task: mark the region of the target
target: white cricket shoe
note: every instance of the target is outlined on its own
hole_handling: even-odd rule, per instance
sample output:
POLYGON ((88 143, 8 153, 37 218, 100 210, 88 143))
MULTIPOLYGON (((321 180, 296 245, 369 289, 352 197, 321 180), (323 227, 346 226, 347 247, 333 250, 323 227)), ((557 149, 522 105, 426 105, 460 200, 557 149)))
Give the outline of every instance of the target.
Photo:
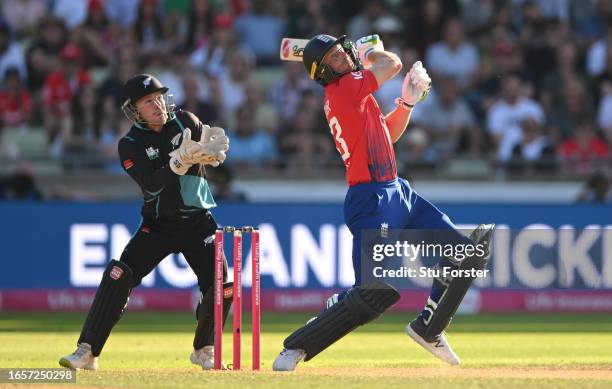
POLYGON ((431 342, 428 342, 415 331, 409 323, 406 327, 406 333, 416 342, 433 355, 443 361, 451 365, 460 365, 460 358, 455 353, 447 342, 444 332, 438 335, 435 341, 431 342))
POLYGON ((98 358, 94 356, 91 351, 91 345, 87 343, 80 343, 75 351, 71 354, 60 359, 59 364, 64 367, 75 370, 85 369, 86 370, 97 370, 98 366, 97 362, 98 358))
POLYGON ((274 362, 272 367, 274 371, 294 371, 297 365, 306 355, 304 350, 298 349, 284 349, 277 357, 274 362))
MULTIPOLYGON (((191 363, 201 366, 203 370, 210 370, 214 369, 214 345, 209 345, 193 351, 190 356, 191 363)), ((222 362, 221 366, 223 370, 227 370, 227 366, 222 362)))

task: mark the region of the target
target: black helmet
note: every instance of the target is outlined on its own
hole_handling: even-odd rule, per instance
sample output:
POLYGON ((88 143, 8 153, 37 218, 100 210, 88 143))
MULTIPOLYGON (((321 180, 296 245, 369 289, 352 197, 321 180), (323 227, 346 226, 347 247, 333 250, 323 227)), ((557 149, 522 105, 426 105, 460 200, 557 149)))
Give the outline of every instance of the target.
POLYGON ((172 95, 167 93, 169 88, 163 86, 161 82, 155 77, 149 74, 140 74, 130 78, 124 85, 124 94, 126 98, 121 107, 128 119, 134 122, 142 122, 135 104, 137 101, 143 97, 156 92, 161 92, 164 96, 164 100, 166 111, 168 114, 172 113, 175 108, 172 95))
POLYGON ((343 35, 338 38, 324 34, 319 34, 309 40, 304 49, 303 62, 311 79, 322 85, 326 85, 331 82, 339 78, 344 74, 337 73, 327 65, 320 65, 329 50, 336 44, 340 44, 344 50, 352 60, 354 65, 352 71, 357 71, 362 69, 354 44, 350 41, 346 41, 346 35, 343 35))
POLYGON ((168 88, 163 86, 157 78, 148 74, 139 74, 126 81, 124 87, 126 99, 122 105, 130 104, 134 104, 141 98, 152 93, 160 91, 164 95, 168 90, 168 88))

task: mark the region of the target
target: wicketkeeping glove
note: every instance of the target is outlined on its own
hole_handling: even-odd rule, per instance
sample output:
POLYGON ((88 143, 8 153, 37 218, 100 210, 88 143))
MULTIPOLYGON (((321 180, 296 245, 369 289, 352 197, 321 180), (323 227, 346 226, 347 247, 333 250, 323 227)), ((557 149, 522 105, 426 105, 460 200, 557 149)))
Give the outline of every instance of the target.
POLYGON ((402 99, 408 104, 414 106, 419 101, 426 97, 431 87, 431 79, 427 73, 426 69, 422 65, 421 61, 417 61, 413 65, 409 72, 406 75, 403 81, 402 90, 402 99))
POLYGON ((170 167, 172 171, 178 175, 184 175, 187 171, 195 162, 191 155, 199 148, 199 144, 191 139, 191 130, 188 128, 183 131, 182 140, 179 148, 169 153, 170 157, 170 167))
POLYGON ((355 45, 358 52, 359 58, 363 66, 367 68, 371 66, 371 62, 367 58, 370 53, 377 51, 384 51, 384 46, 382 41, 378 35, 374 34, 375 35, 366 36, 358 39, 355 45))
POLYGON ((195 153, 193 155, 194 160, 198 163, 214 166, 215 167, 224 162, 226 158, 226 153, 229 148, 229 139, 225 134, 224 128, 216 127, 212 127, 206 126, 204 127, 200 141, 201 148, 195 153))

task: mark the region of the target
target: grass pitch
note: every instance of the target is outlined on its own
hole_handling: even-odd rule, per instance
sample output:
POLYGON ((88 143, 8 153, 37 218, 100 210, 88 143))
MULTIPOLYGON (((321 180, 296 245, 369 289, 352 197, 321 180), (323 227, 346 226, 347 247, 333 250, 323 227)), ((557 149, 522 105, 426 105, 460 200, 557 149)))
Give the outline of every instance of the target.
MULTIPOLYGON (((270 371, 273 360, 282 347, 282 339, 312 316, 307 314, 262 314, 262 372, 250 372, 251 345, 249 317, 244 317, 242 372, 205 372, 188 361, 196 318, 192 314, 127 312, 113 332, 99 361, 100 370, 96 372, 77 372, 77 385, 69 384, 64 387, 122 387, 145 388, 258 387, 273 388, 322 387, 345 388, 373 387, 476 388, 612 388, 612 315, 525 315, 509 314, 457 316, 449 331, 449 341, 462 359, 461 367, 448 367, 435 359, 408 338, 402 329, 414 314, 387 314, 377 321, 349 335, 309 362, 299 364, 295 373, 277 373, 270 371)), ((0 313, 0 368, 57 367, 58 358, 73 351, 85 314, 66 314, 0 313)), ((231 363, 231 317, 224 336, 224 360, 231 363)), ((36 388, 62 386, 37 384, 36 388)))

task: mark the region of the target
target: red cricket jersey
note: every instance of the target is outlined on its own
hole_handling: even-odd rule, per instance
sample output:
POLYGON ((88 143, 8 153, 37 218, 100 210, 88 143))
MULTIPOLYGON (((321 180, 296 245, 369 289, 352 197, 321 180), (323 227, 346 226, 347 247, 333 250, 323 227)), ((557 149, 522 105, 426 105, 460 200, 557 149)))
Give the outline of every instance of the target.
POLYGON ((385 119, 372 93, 378 89, 378 84, 374 75, 369 69, 346 74, 336 81, 329 84, 325 87, 325 113, 336 147, 344 162, 347 171, 346 180, 350 186, 361 183, 380 182, 391 180, 397 177, 396 162, 392 143, 385 119))

